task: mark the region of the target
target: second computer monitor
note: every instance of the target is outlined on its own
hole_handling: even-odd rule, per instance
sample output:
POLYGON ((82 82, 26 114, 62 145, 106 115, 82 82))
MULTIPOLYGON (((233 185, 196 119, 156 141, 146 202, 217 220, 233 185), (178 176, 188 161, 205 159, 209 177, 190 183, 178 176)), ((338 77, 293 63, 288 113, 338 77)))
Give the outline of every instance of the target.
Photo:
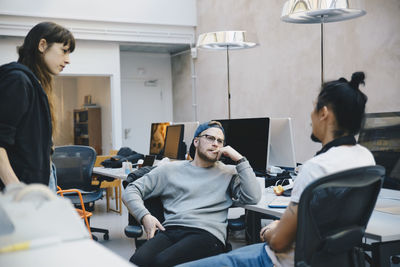
POLYGON ((291 122, 291 118, 270 118, 270 143, 269 147, 267 168, 273 166, 288 168, 295 168, 296 166, 295 154, 293 138, 293 134, 291 122))
POLYGON ((199 125, 199 122, 197 121, 195 122, 174 122, 171 124, 183 124, 184 126, 184 134, 183 141, 185 142, 186 146, 186 152, 188 152, 191 144, 194 137, 194 134, 196 130, 199 125))
POLYGON ((375 159, 376 163, 385 167, 386 173, 383 187, 400 190, 400 112, 383 112, 381 113, 373 113, 365 114, 361 130, 359 135, 358 142, 369 149, 372 153, 375 159))
MULTIPOLYGON (((225 131, 225 136, 226 144, 231 146, 241 154, 247 158, 254 171, 263 175, 266 171, 266 167, 268 146, 269 124, 269 118, 263 117, 265 118, 252 118, 240 119, 222 120, 218 120, 222 125, 225 131)), ((226 160, 225 163, 232 164, 233 162, 226 160)))
POLYGON ((184 159, 186 151, 183 147, 183 145, 184 125, 171 125, 167 127, 167 130, 165 140, 164 152, 164 156, 169 158, 172 159, 184 159))

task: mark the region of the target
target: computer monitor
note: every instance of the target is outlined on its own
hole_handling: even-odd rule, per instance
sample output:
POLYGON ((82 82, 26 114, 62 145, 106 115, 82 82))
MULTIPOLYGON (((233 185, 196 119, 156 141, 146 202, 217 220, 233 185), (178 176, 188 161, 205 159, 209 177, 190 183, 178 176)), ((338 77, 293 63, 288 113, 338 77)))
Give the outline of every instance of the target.
POLYGON ((151 166, 149 167, 153 166, 154 162, 156 158, 156 156, 154 155, 146 155, 143 161, 142 166, 142 167, 151 166))
POLYGON ((400 112, 384 112, 382 113, 369 113, 365 115, 359 135, 358 143, 368 148, 374 156, 377 165, 382 165, 386 170, 386 176, 384 186, 389 188, 400 189, 400 112))
POLYGON ((166 136, 167 126, 171 124, 168 122, 161 122, 159 123, 153 123, 151 124, 150 145, 149 154, 152 155, 159 155, 164 147, 165 137, 166 136))
POLYGON ((270 133, 269 137, 270 142, 268 155, 267 168, 271 166, 281 167, 285 168, 294 169, 296 166, 295 154, 293 138, 293 134, 291 122, 291 118, 270 118, 270 133))
POLYGON ((184 131, 184 125, 169 125, 171 126, 167 126, 167 130, 165 140, 164 153, 163 155, 171 159, 184 159, 185 157, 186 149, 184 149, 183 139, 184 131))
MULTIPOLYGON (((265 118, 249 118, 225 120, 218 120, 222 125, 225 131, 225 136, 226 144, 231 146, 241 154, 246 157, 256 174, 265 174, 266 170, 269 130, 269 118, 263 117, 265 118)), ((234 164, 231 160, 225 159, 227 160, 222 160, 227 164, 234 164)))
POLYGON ((188 153, 190 146, 194 136, 194 134, 196 130, 199 125, 199 122, 197 121, 195 122, 173 122, 173 124, 183 124, 184 126, 184 135, 183 140, 185 143, 187 148, 185 149, 187 150, 186 152, 188 153))

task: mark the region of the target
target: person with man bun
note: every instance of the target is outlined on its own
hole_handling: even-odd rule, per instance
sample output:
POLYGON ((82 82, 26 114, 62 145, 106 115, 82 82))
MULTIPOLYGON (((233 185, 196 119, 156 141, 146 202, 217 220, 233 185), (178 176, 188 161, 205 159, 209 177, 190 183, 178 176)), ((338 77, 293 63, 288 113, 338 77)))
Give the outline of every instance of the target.
POLYGON ((288 267, 294 266, 294 260, 295 242, 297 229, 298 205, 302 191, 312 182, 327 175, 346 170, 366 166, 375 165, 374 157, 368 149, 356 143, 355 135, 359 132, 365 111, 365 105, 367 101, 366 95, 359 90, 359 85, 364 83, 365 76, 363 72, 355 72, 349 82, 343 78, 323 84, 314 108, 311 113, 312 129, 311 140, 322 143, 322 149, 312 158, 304 163, 295 181, 291 196, 291 201, 280 220, 275 221, 260 230, 261 243, 243 247, 226 254, 222 254, 182 265, 186 267, 207 266, 277 266, 288 267))

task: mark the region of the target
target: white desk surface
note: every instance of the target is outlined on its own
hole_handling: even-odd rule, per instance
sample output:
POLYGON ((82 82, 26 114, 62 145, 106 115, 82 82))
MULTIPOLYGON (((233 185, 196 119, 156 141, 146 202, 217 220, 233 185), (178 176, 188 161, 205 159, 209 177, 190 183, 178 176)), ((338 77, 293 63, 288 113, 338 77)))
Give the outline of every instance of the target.
MULTIPOLYGON (((377 240, 381 242, 400 240, 400 214, 392 214, 385 212, 374 210, 370 218, 366 231, 365 236, 369 238, 377 240)), ((377 202, 376 207, 390 206, 395 207, 395 206, 400 207, 400 191, 396 190, 385 189, 381 189, 377 202)))
POLYGON ((97 175, 101 175, 118 179, 126 179, 128 175, 124 173, 123 168, 110 168, 98 167, 94 167, 92 173, 97 175))
POLYGON ((125 259, 114 253, 92 240, 88 239, 75 240, 77 241, 64 242, 54 245, 43 247, 0 254, 0 266, 15 267, 23 266, 26 267, 35 267, 39 266, 44 267, 68 267, 75 266, 73 267, 102 266, 107 267, 111 266, 126 267, 130 267, 135 266, 125 259))
MULTIPOLYGON (((366 230, 365 237, 384 242, 389 241, 400 240, 400 215, 374 210, 371 216, 366 230)), ((279 217, 284 213, 285 209, 273 208, 269 208, 268 205, 276 196, 270 189, 264 189, 262 197, 258 204, 254 205, 248 205, 242 206, 246 209, 279 217)), ((376 207, 382 206, 400 206, 400 191, 385 189, 381 189, 378 199, 376 207)))

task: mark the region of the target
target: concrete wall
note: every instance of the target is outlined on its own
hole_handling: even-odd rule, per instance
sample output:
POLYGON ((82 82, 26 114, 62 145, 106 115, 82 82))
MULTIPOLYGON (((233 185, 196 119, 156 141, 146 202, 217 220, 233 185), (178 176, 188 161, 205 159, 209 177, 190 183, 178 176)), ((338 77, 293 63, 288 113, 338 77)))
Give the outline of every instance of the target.
MULTIPOLYGON (((246 30, 260 45, 254 49, 230 51, 230 73, 232 118, 267 116, 272 117, 293 117, 297 161, 302 162, 311 157, 320 146, 309 141, 311 129, 309 115, 313 108, 312 103, 319 91, 320 81, 320 25, 286 24, 279 19, 284 1, 278 0, 197 0, 197 36, 201 33, 222 30, 246 30)), ((368 95, 367 112, 375 112, 400 110, 400 26, 400 2, 396 0, 380 1, 366 0, 367 15, 354 20, 325 24, 325 80, 332 80, 343 76, 349 79, 352 73, 359 70, 366 71, 366 87, 361 89, 368 95)), ((198 121, 227 117, 227 82, 226 53, 220 51, 198 50, 198 57, 195 61, 197 80, 198 121)), ((179 114, 185 114, 190 119, 190 107, 185 104, 192 100, 187 96, 174 102, 174 111, 179 109, 179 114)), ((180 74, 177 70, 174 74, 174 94, 180 94, 190 76, 184 81, 180 78, 180 74)), ((186 65, 189 63, 173 62, 173 65, 186 65)), ((187 61, 188 57, 182 57, 182 61, 187 61)))
POLYGON ((172 80, 173 90, 173 121, 177 122, 192 121, 196 121, 195 111, 194 110, 192 98, 192 81, 191 77, 192 73, 191 66, 191 57, 190 53, 183 53, 171 57, 171 70, 173 78, 172 80))

